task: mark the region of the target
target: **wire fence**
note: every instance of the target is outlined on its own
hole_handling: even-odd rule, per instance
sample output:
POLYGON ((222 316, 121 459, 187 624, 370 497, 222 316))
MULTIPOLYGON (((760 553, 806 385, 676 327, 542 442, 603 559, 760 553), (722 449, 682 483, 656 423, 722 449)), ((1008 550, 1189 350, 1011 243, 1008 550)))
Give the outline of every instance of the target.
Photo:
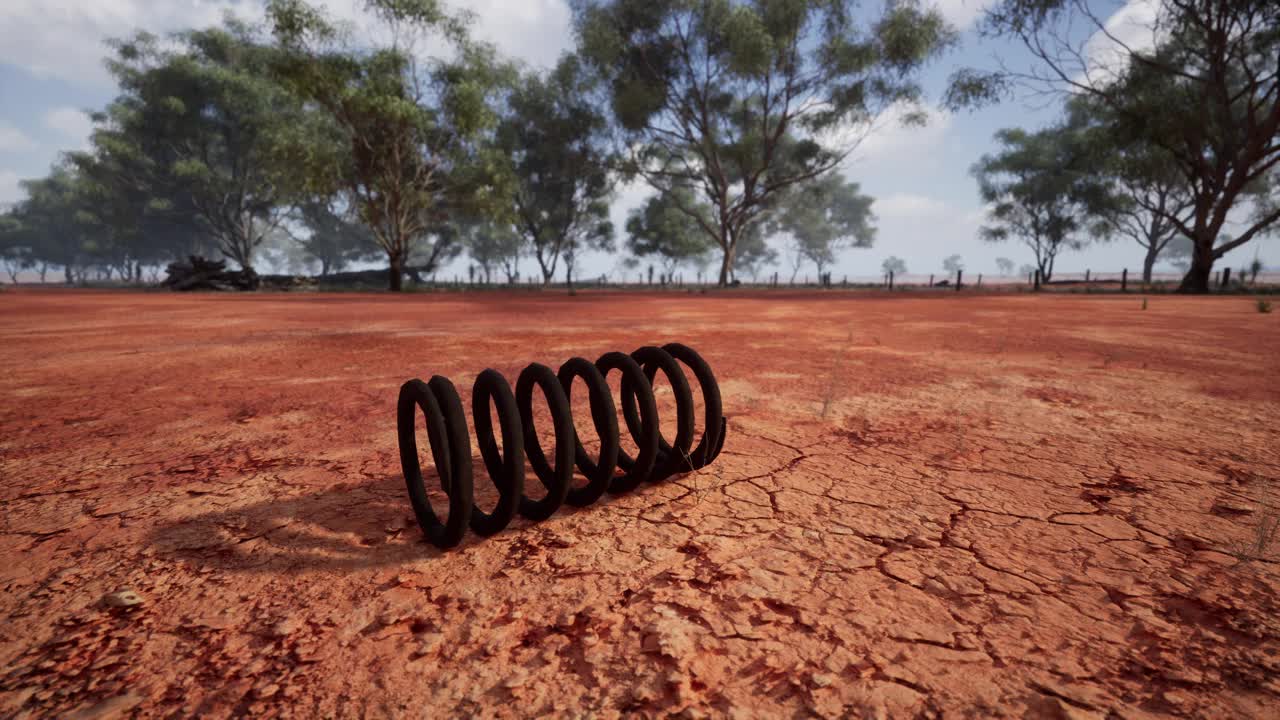
MULTIPOLYGON (((839 275, 798 275, 794 277, 780 277, 776 274, 754 278, 750 285, 769 287, 839 287, 905 289, 1012 289, 1025 288, 1036 289, 1073 288, 1126 290, 1130 288, 1175 286, 1181 283, 1185 274, 1181 272, 1153 272, 1149 280, 1144 281, 1140 273, 1123 269, 1113 272, 1054 272, 1047 281, 1037 277, 1035 272, 1012 275, 961 272, 925 274, 839 275)), ((1211 278, 1211 286, 1216 288, 1245 287, 1271 287, 1280 285, 1280 269, 1251 273, 1223 269, 1216 270, 1211 278)))
MULTIPOLYGON (((1034 273, 1009 275, 962 272, 957 273, 807 274, 762 273, 754 276, 740 276, 733 285, 757 289, 820 288, 918 290, 1021 290, 1025 289, 1106 291, 1175 288, 1184 278, 1181 272, 1154 272, 1148 282, 1143 281, 1141 273, 1123 269, 1115 272, 1056 272, 1047 280, 1038 283, 1034 273)), ((570 285, 561 279, 545 285, 540 277, 525 276, 509 282, 507 278, 440 274, 424 277, 418 282, 406 282, 407 287, 425 290, 576 289, 680 290, 717 287, 718 279, 714 273, 692 274, 678 273, 665 277, 642 273, 624 274, 616 272, 589 277, 575 277, 570 285)), ((351 290, 385 288, 386 270, 326 276, 263 275, 264 289, 294 289, 351 290)), ((1214 271, 1210 287, 1221 289, 1280 288, 1280 270, 1268 270, 1253 274, 1224 268, 1214 271)), ((17 274, 17 285, 64 285, 62 276, 51 273, 44 280, 31 271, 17 274)), ((126 283, 117 279, 94 279, 77 285, 101 287, 131 285, 154 285, 159 277, 149 277, 145 283, 126 283)), ((0 284, 10 284, 12 279, 7 276, 0 278, 0 284)))

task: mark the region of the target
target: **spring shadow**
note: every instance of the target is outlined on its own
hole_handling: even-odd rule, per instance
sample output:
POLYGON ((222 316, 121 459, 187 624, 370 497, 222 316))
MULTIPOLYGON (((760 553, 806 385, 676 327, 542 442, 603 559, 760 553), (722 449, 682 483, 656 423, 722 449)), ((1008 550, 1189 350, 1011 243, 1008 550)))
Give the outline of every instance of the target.
MULTIPOLYGON (((161 525, 148 535, 148 543, 162 556, 224 571, 256 573, 281 573, 361 570, 423 562, 462 552, 479 543, 527 544, 529 530, 580 512, 596 512, 620 496, 607 495, 586 508, 562 507, 551 520, 536 523, 517 516, 504 531, 486 539, 468 530, 459 546, 443 551, 426 541, 416 522, 401 474, 389 473, 372 482, 336 484, 302 494, 272 498, 200 513, 161 525)), ((482 509, 492 510, 499 499, 479 456, 473 457, 475 503, 482 509)), ((443 521, 448 502, 432 463, 423 467, 424 483, 435 510, 443 521)), ((540 481, 529 471, 525 491, 538 497, 543 492, 540 481)), ((586 482, 581 476, 576 476, 575 483, 586 482)))
MULTIPOLYGON (((148 537, 148 543, 160 554, 219 570, 272 573, 359 570, 432 560, 444 554, 459 552, 485 539, 468 532, 459 546, 443 552, 425 540, 415 521, 401 474, 389 473, 373 482, 336 484, 302 494, 272 498, 201 513, 156 527, 148 537)), ((424 479, 434 506, 443 518, 448 506, 433 466, 424 467, 424 479)), ((482 473, 476 483, 476 502, 490 509, 498 498, 495 490, 482 473)), ((483 473, 483 464, 477 456, 475 472, 483 473)))

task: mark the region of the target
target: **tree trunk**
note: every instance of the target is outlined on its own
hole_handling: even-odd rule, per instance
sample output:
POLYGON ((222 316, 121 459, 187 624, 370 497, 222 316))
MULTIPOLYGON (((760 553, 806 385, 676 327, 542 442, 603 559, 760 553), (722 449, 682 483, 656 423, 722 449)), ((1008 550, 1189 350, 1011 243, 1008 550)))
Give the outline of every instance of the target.
POLYGON ((728 287, 730 273, 732 269, 734 252, 735 246, 731 243, 727 243, 725 247, 719 277, 719 287, 728 287))
POLYGON ((389 291, 398 292, 402 291, 403 269, 403 261, 399 254, 389 254, 389 291))
POLYGON ((1142 280, 1144 284, 1150 284, 1152 280, 1153 268, 1159 253, 1160 245, 1154 242, 1147 246, 1147 251, 1144 260, 1142 280))
POLYGON ((1210 281, 1214 260, 1212 248, 1212 242, 1201 242, 1201 238, 1195 238, 1191 265, 1177 291, 1181 293, 1206 293, 1210 291, 1210 281))
POLYGON ((63 265, 64 271, 64 277, 66 285, 70 285, 74 284, 74 277, 72 267, 70 263, 63 265))
POLYGON ((48 263, 41 262, 39 272, 40 281, 42 284, 46 282, 46 276, 48 269, 48 263))

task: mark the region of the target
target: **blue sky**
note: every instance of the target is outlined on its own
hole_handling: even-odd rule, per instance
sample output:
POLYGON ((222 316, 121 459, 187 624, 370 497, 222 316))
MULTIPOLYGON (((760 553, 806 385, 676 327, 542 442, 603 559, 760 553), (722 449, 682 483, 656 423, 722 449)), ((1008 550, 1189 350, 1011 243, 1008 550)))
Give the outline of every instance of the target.
MULTIPOLYGON (((115 93, 101 60, 108 50, 103 41, 142 28, 156 33, 217 22, 228 7, 249 18, 261 17, 261 4, 255 0, 3 0, 0 4, 0 204, 21 199, 18 179, 43 175, 61 151, 84 147, 90 126, 83 110, 103 107, 115 93)), ((995 273, 995 257, 1010 257, 1018 266, 1031 261, 1031 252, 1015 242, 992 245, 976 238, 983 212, 969 168, 982 154, 993 151, 992 134, 1002 126, 1038 127, 1053 121, 1057 111, 1044 97, 1030 101, 1014 100, 978 112, 951 114, 935 109, 926 128, 902 128, 886 116, 843 170, 876 200, 879 233, 874 248, 845 251, 834 269, 835 277, 877 275, 883 259, 893 254, 905 260, 911 273, 940 273, 943 257, 961 254, 970 273, 995 273)), ((571 44, 568 9, 565 0, 473 0, 464 4, 476 14, 476 32, 508 54, 536 65, 548 65, 571 44)), ((953 68, 960 66, 993 67, 997 57, 1010 67, 1026 66, 1032 59, 1020 45, 979 39, 972 26, 988 0, 942 0, 935 3, 963 32, 961 46, 930 67, 923 77, 930 100, 936 103, 953 68)), ((1061 271, 1137 269, 1141 266, 1142 248, 1131 242, 1118 241, 1062 254, 1057 267, 1061 271)), ((1126 18, 1142 11, 1153 0, 1098 0, 1093 9, 1122 29, 1126 18)), ((1236 251, 1226 259, 1236 267, 1252 259, 1255 244, 1269 266, 1280 260, 1280 238, 1269 238, 1236 251)), ((621 187, 614 204, 614 223, 621 229, 628 211, 646 196, 642 186, 621 187)), ((580 274, 587 277, 613 268, 618 258, 591 256, 584 260, 580 274)), ((335 16, 356 19, 358 0, 324 0, 335 16)), ((465 272, 465 259, 444 272, 465 272)), ((523 269, 535 269, 530 259, 523 269)))

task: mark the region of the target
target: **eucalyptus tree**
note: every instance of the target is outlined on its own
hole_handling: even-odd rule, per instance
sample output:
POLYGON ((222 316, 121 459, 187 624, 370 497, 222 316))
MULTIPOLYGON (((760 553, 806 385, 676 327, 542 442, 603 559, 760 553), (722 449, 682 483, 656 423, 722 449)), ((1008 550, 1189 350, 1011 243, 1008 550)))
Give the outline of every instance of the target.
POLYGON ((1113 118, 1108 130, 1118 143, 1150 144, 1182 178, 1191 204, 1188 217, 1178 202, 1158 213, 1192 243, 1191 261, 1180 288, 1184 292, 1207 292, 1214 261, 1274 226, 1280 218, 1280 205, 1249 216, 1232 238, 1221 232, 1249 201, 1257 183, 1280 165, 1280 36, 1280 4, 1272 0, 1164 0, 1154 4, 1153 20, 1141 27, 1131 17, 1125 35, 1149 42, 1126 41, 1084 0, 1001 0, 988 11, 983 25, 986 33, 1020 40, 1038 61, 1026 66, 985 71, 967 69, 956 74, 948 100, 956 106, 989 100, 1016 86, 1088 97, 1106 107, 1113 118))
POLYGON ((705 204, 700 205, 687 189, 679 189, 670 194, 650 196, 641 207, 632 210, 626 222, 627 248, 636 257, 657 257, 661 263, 663 276, 670 277, 679 266, 686 263, 696 263, 714 251, 715 246, 696 221, 682 210, 679 203, 688 208, 695 208, 701 213, 709 214, 710 210, 705 204))
POLYGON ((267 16, 280 46, 274 69, 296 93, 321 110, 337 141, 315 147, 294 144, 290 165, 304 168, 307 189, 318 194, 338 193, 369 229, 388 259, 388 287, 400 291, 408 264, 415 263, 414 273, 432 273, 447 256, 458 251, 457 234, 444 227, 449 217, 499 205, 509 194, 504 185, 504 162, 490 141, 498 119, 494 106, 501 89, 510 83, 510 67, 498 61, 492 48, 469 39, 465 17, 449 13, 437 0, 369 0, 364 4, 391 38, 373 46, 358 44, 347 29, 329 19, 322 10, 302 0, 268 0, 267 16), (423 42, 437 39, 448 59, 425 56, 423 42))
POLYGON ((733 266, 730 270, 730 278, 737 280, 739 274, 745 274, 751 277, 753 281, 757 281, 761 272, 767 267, 776 265, 779 259, 777 250, 767 244, 764 223, 756 222, 743 229, 738 237, 733 262, 733 266))
POLYGON ((1104 182, 1108 200, 1096 208, 1096 230, 1104 237, 1121 237, 1134 241, 1144 249, 1142 281, 1150 282, 1156 261, 1180 231, 1172 218, 1190 221, 1194 206, 1191 189, 1168 155, 1157 146, 1140 138, 1119 139, 1113 129, 1117 118, 1108 106, 1087 95, 1079 95, 1066 102, 1067 125, 1082 129, 1083 148, 1092 155, 1092 171, 1104 182))
POLYGON ((607 121, 595 99, 598 80, 587 72, 578 56, 564 55, 549 73, 526 72, 510 95, 497 135, 497 144, 510 159, 514 178, 513 200, 516 230, 525 238, 539 266, 544 284, 550 282, 561 259, 571 265, 581 251, 607 249, 613 241, 609 202, 614 184, 610 168, 611 156, 607 147, 607 121))
POLYGON ((486 283, 491 283, 494 272, 501 271, 506 275, 506 282, 510 284, 517 281, 519 259, 527 253, 527 242, 509 223, 486 219, 473 222, 465 229, 463 241, 469 255, 480 268, 486 283))
POLYGON ((781 196, 777 210, 770 216, 768 226, 771 231, 786 233, 793 241, 797 257, 814 263, 819 277, 823 276, 827 268, 835 262, 837 253, 846 248, 870 248, 874 242, 876 231, 872 209, 873 198, 862 194, 857 183, 846 182, 840 174, 833 171, 810 183, 800 186, 781 196))
POLYGON ((895 256, 891 256, 882 261, 882 271, 886 274, 892 273, 896 275, 903 275, 907 273, 907 266, 904 260, 895 256))
POLYGON ((658 192, 669 195, 677 188, 692 187, 712 211, 707 217, 694 206, 677 203, 721 250, 720 285, 728 284, 742 242, 777 195, 829 172, 849 154, 883 111, 896 104, 912 109, 905 116, 916 123, 924 120, 916 105, 923 94, 916 78, 920 69, 952 43, 955 33, 939 13, 911 0, 893 0, 872 18, 852 0, 794 0, 788 3, 733 0, 571 0, 581 54, 607 82, 609 105, 628 174, 641 177, 658 192))
POLYGON ((9 242, 15 247, 26 248, 24 255, 33 263, 42 262, 61 267, 68 285, 84 278, 84 272, 89 260, 90 245, 93 235, 90 222, 86 222, 84 194, 81 185, 81 179, 74 166, 63 161, 54 165, 45 178, 22 180, 19 185, 25 193, 25 198, 16 204, 9 215, 12 224, 9 242))
POLYGON ((247 24, 228 17, 223 26, 183 32, 166 41, 144 32, 114 43, 115 55, 107 62, 121 93, 98 118, 111 142, 125 145, 112 148, 117 156, 133 156, 132 167, 146 171, 129 182, 143 184, 146 194, 188 206, 203 228, 214 238, 223 254, 250 270, 254 251, 290 211, 296 186, 290 164, 282 160, 281 147, 290 142, 311 140, 296 138, 303 112, 302 101, 274 78, 271 72, 274 50, 247 24))
POLYGON ((22 225, 13 215, 12 211, 7 211, 0 215, 0 263, 11 282, 16 284, 19 272, 35 266, 31 247, 24 242, 21 235, 22 225))
POLYGON ((1014 269, 1015 265, 1014 261, 1006 257, 999 257, 995 260, 1000 275, 1005 276, 1011 275, 1014 269))
POLYGON ((1089 219, 1101 211, 1107 201, 1105 184, 1095 172, 1086 139, 1076 126, 1061 125, 1034 132, 1017 129, 1002 129, 994 135, 1001 148, 997 153, 985 155, 970 169, 978 182, 981 198, 989 205, 986 224, 979 229, 979 236, 992 243, 1014 238, 1031 249, 1043 282, 1051 280, 1057 255, 1064 249, 1079 249, 1086 244, 1089 219))
POLYGON ((320 264, 320 276, 327 276, 330 272, 342 270, 353 263, 376 257, 379 249, 369 229, 355 218, 347 209, 339 207, 334 198, 315 197, 299 203, 294 218, 306 230, 305 235, 286 227, 289 237, 305 254, 320 264))
MULTIPOLYGON (((157 268, 184 255, 217 253, 220 244, 200 212, 188 186, 175 180, 170 170, 181 160, 182 145, 174 141, 172 134, 150 126, 144 117, 150 111, 155 120, 155 109, 147 110, 139 98, 122 93, 103 110, 91 114, 93 125, 88 149, 64 153, 66 164, 76 172, 78 192, 87 200, 80 205, 87 218, 98 227, 104 241, 121 250, 122 262, 132 265, 131 279, 140 280, 143 266, 157 268)), ((120 43, 117 51, 128 56, 133 52, 120 43)))

